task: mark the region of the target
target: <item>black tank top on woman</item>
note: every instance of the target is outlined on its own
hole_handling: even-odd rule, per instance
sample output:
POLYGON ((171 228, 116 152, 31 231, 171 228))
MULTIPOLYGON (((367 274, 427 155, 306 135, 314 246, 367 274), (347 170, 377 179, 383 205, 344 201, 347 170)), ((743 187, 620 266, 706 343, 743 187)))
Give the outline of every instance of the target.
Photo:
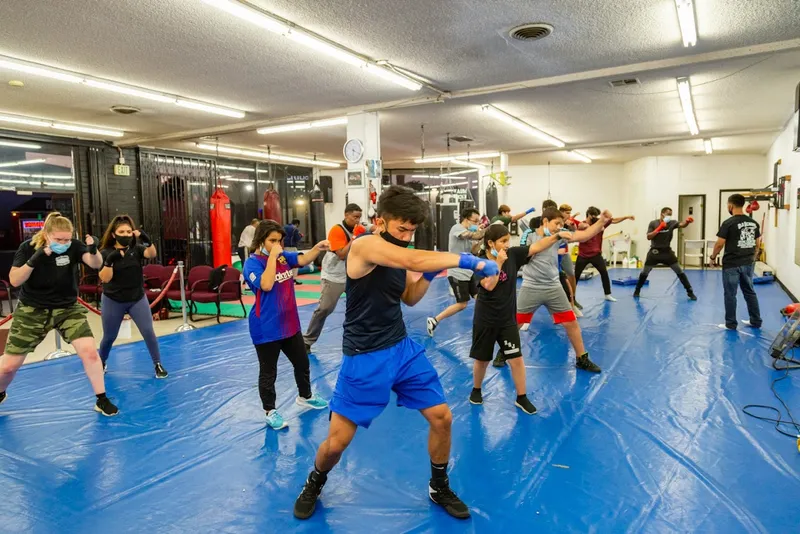
POLYGON ((401 297, 405 289, 406 281, 406 270, 376 266, 372 272, 359 279, 352 279, 348 276, 346 282, 346 314, 344 323, 343 354, 351 356, 385 349, 395 345, 407 336, 401 308, 401 297))

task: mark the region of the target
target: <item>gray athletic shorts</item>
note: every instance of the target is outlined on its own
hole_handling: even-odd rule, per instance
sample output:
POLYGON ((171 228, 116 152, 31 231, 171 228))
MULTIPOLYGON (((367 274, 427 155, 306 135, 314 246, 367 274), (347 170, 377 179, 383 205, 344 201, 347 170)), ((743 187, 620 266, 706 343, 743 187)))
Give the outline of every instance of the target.
POLYGON ((561 270, 568 276, 575 276, 575 272, 574 263, 569 253, 561 257, 561 270))
POLYGON ((530 323, 532 316, 540 306, 545 306, 553 318, 554 323, 558 324, 575 321, 576 317, 569 301, 560 283, 556 283, 540 286, 533 288, 523 285, 517 297, 517 324, 523 324, 530 323))

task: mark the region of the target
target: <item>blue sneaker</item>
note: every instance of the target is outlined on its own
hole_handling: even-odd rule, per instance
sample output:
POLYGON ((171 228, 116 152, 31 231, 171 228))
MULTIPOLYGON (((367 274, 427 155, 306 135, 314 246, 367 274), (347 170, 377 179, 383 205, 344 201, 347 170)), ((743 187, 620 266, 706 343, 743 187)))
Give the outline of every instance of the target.
POLYGON ((325 409, 328 405, 327 401, 325 401, 322 397, 315 393, 311 398, 307 399, 298 396, 295 403, 303 407, 314 409, 325 409))
POLYGON ((275 430, 279 430, 288 427, 288 424, 283 418, 277 411, 273 409, 266 414, 267 422, 268 426, 275 430))

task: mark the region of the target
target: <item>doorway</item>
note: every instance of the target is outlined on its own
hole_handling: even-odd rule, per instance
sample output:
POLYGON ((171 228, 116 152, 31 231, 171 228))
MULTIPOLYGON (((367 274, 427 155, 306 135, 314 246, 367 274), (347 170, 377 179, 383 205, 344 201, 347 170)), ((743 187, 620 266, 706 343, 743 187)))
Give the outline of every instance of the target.
MULTIPOLYGON (((683 259, 684 245, 684 241, 695 241, 705 240, 705 215, 706 195, 679 195, 678 220, 682 221, 689 217, 693 218, 694 222, 685 228, 678 231, 678 257, 683 259)), ((690 257, 685 259, 685 266, 696 267, 702 267, 706 258, 698 258, 690 257)), ((690 253, 697 253, 693 251, 690 253)))

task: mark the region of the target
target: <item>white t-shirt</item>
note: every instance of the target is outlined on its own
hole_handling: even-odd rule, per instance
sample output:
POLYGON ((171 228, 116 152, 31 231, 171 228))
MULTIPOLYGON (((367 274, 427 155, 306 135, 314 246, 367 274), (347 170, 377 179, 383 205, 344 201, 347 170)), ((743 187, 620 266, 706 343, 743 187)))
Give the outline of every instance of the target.
POLYGON ((254 237, 255 227, 249 224, 242 232, 237 246, 242 247, 249 248, 252 244, 253 239, 254 237))

